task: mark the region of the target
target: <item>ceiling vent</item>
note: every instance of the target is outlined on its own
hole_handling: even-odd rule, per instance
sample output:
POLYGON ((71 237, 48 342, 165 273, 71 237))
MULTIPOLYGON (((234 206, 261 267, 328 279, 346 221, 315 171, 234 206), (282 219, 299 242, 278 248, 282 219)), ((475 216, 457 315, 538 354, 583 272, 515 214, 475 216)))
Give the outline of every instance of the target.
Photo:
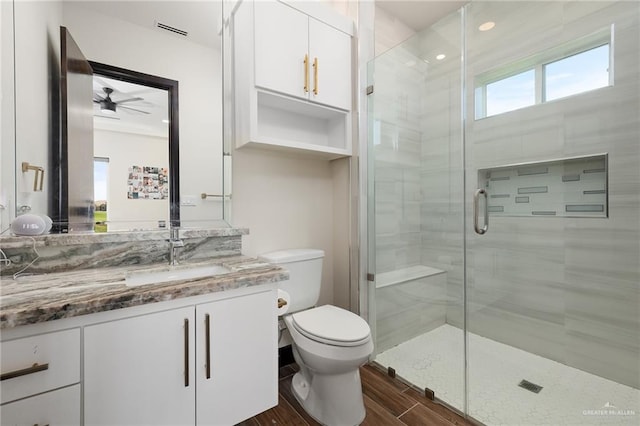
POLYGON ((188 32, 165 24, 157 21, 155 23, 157 28, 158 28, 186 37, 188 36, 188 32))

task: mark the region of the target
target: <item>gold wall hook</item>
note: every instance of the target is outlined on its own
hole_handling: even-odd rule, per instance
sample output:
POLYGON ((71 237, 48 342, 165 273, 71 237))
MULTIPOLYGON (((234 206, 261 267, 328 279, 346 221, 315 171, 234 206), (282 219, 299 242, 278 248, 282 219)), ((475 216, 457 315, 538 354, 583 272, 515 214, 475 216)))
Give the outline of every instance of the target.
POLYGON ((34 185, 33 190, 36 191, 43 191, 44 175, 44 168, 42 167, 32 165, 27 162, 22 162, 22 172, 25 173, 31 170, 35 171, 34 181, 34 185), (40 177, 38 186, 38 176, 40 177))

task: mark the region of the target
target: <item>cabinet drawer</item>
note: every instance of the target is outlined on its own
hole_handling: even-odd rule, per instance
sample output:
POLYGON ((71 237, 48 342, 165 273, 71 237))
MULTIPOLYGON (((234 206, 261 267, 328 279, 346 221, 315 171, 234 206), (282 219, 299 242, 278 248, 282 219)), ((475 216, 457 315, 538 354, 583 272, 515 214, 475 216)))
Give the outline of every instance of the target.
POLYGON ((29 426, 36 425, 43 426, 47 425, 52 426, 57 426, 80 425, 80 384, 72 386, 7 404, 0 407, 0 423, 4 426, 29 426))
POLYGON ((28 337, 4 342, 0 345, 0 370, 2 374, 0 385, 1 404, 10 401, 75 383, 80 382, 80 329, 75 329, 28 337))

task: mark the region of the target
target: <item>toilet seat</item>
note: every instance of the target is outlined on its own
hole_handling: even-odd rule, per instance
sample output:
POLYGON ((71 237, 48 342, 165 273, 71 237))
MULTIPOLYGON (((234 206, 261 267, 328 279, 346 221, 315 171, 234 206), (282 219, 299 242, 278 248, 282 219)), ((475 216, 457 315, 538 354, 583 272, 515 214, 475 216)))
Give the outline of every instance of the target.
POLYGON ((311 309, 292 314, 292 323, 296 330, 306 337, 317 342, 337 346, 349 347, 362 345, 370 340, 370 328, 366 321, 357 315, 349 311, 330 305, 325 305, 311 309))

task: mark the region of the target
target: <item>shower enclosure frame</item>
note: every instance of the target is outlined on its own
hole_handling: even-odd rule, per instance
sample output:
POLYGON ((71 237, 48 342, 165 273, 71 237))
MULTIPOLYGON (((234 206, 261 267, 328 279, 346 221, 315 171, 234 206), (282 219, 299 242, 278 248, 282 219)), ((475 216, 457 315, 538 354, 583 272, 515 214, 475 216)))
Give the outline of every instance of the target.
MULTIPOLYGON (((470 281, 474 279, 468 252, 478 245, 473 241, 474 237, 472 192, 478 188, 469 182, 476 178, 474 171, 482 168, 476 164, 472 166, 469 156, 475 153, 468 151, 468 144, 474 143, 467 138, 471 128, 476 120, 468 115, 471 110, 469 102, 470 92, 474 89, 467 86, 472 83, 469 79, 468 61, 469 56, 466 31, 470 28, 468 5, 459 10, 460 18, 460 36, 461 50, 459 100, 460 104, 460 155, 462 185, 460 198, 462 239, 461 244, 463 262, 462 275, 463 284, 461 289, 463 340, 463 362, 461 369, 463 375, 464 403, 459 409, 463 414, 468 415, 470 410, 469 403, 469 332, 470 298, 477 297, 469 293, 470 281)), ((361 206, 366 207, 360 216, 361 245, 360 304, 360 311, 370 322, 374 336, 376 331, 376 232, 375 201, 374 183, 375 179, 375 155, 371 140, 374 108, 363 93, 369 92, 369 81, 373 81, 372 76, 367 76, 369 69, 366 62, 360 69, 361 115, 360 138, 360 192, 361 206)), ((611 158, 611 150, 597 147, 582 151, 570 150, 564 155, 534 155, 534 164, 557 159, 563 160, 604 153, 606 160, 611 158)), ((584 217, 573 218, 564 215, 561 220, 548 218, 535 218, 530 220, 546 221, 551 220, 556 222, 551 228, 558 228, 557 222, 564 222, 569 232, 575 233, 589 222, 601 224, 602 218, 584 217)), ((559 101, 545 108, 561 110, 561 102, 578 104, 580 100, 559 101)), ((598 93, 584 95, 588 101, 601 96, 606 97, 607 88, 598 93)), ((517 219, 505 218, 497 218, 498 223, 505 223, 517 226, 517 219)), ((605 188, 610 184, 609 167, 605 159, 605 188)), ((529 162, 525 159, 515 162, 505 161, 498 166, 529 162)), ((618 70, 611 63, 611 80, 614 72, 618 70)), ((489 204, 481 199, 479 203, 482 208, 489 204)), ((606 190, 607 203, 604 209, 608 209, 609 190, 606 190)), ((612 10, 620 2, 610 2, 612 10)), ((480 303, 482 309, 482 301, 472 300, 476 305, 480 303)), ((375 59, 370 51, 369 59, 375 59)), ((627 33, 633 34, 632 30, 627 29, 627 33)), ((614 177, 620 183, 620 176, 614 177)), ((637 272, 630 267, 631 273, 637 272)), ((482 197, 482 191, 476 194, 482 197)), ((615 252, 615 246, 610 251, 615 252)), ((374 95, 376 89, 372 87, 374 95)), ((613 36, 611 42, 613 46, 613 36)))

